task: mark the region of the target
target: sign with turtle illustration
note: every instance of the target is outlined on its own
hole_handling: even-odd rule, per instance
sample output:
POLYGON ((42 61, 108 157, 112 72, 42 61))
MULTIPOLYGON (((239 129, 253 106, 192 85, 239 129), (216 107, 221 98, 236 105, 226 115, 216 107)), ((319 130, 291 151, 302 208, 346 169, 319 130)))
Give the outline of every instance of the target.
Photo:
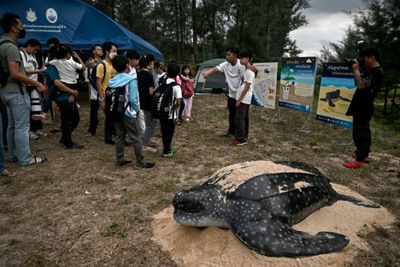
POLYGON ((342 250, 349 242, 349 238, 339 233, 324 231, 313 235, 293 229, 292 225, 296 224, 324 206, 329 206, 340 200, 352 202, 353 204, 369 208, 381 208, 375 204, 337 193, 330 184, 330 180, 326 177, 316 168, 304 163, 292 162, 253 161, 228 166, 217 171, 204 183, 176 194, 173 200, 174 212, 174 219, 181 224, 191 226, 204 227, 213 226, 231 229, 239 240, 250 249, 262 254, 270 256, 285 256, 292 257, 323 254, 342 250))
POLYGON ((275 109, 276 96, 277 84, 277 77, 278 63, 255 63, 254 65, 258 70, 257 76, 255 82, 252 100, 253 105, 259 106, 271 109, 275 109))
POLYGON ((347 128, 352 128, 352 116, 345 116, 356 88, 354 81, 354 74, 350 65, 341 63, 325 63, 323 67, 318 105, 316 119, 343 126, 347 128))
POLYGON ((297 58, 282 58, 281 78, 280 82, 279 105, 305 112, 311 112, 312 105, 316 71, 316 57, 301 57, 297 58))

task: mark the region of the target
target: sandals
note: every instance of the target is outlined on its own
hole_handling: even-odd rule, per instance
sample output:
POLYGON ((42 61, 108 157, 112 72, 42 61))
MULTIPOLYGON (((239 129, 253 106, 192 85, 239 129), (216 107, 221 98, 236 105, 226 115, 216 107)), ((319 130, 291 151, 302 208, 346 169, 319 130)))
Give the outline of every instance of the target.
POLYGON ((10 177, 15 177, 16 175, 16 173, 9 171, 6 169, 4 169, 0 174, 1 176, 10 177))
POLYGON ((34 156, 31 158, 35 161, 32 162, 32 161, 27 165, 30 166, 28 165, 40 164, 45 162, 48 160, 45 158, 40 157, 36 156, 34 156))

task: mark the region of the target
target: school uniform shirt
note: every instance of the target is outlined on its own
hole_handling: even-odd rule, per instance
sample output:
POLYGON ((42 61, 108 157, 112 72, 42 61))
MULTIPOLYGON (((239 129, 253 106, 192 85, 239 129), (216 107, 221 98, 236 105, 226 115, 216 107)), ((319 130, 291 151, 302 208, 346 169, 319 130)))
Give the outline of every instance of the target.
POLYGON ((237 92, 236 98, 234 99, 239 100, 241 95, 244 90, 246 83, 248 83, 250 84, 250 88, 249 89, 244 97, 241 102, 242 103, 250 105, 253 93, 254 87, 255 73, 252 71, 248 69, 246 69, 244 73, 243 80, 243 81, 237 92))
POLYGON ((50 64, 55 66, 57 69, 59 73, 61 83, 62 82, 68 84, 76 84, 77 82, 77 75, 76 71, 82 69, 82 65, 81 64, 74 61, 71 56, 71 58, 67 59, 56 59, 49 62, 50 64))
MULTIPOLYGON (((180 99, 182 99, 182 93, 180 85, 175 85, 173 88, 172 101, 173 105, 175 105, 177 100, 180 99)), ((178 118, 179 114, 179 108, 175 108, 170 110, 169 118, 167 119, 174 119, 178 118)), ((169 78, 166 80, 166 84, 169 84, 173 82, 177 82, 173 79, 169 78)))
POLYGON ((85 71, 85 83, 86 81, 89 85, 90 93, 90 100, 98 100, 98 94, 97 90, 93 87, 89 79, 93 70, 93 68, 87 68, 85 71))
POLYGON ((228 61, 224 62, 217 66, 217 69, 225 74, 227 85, 228 83, 229 91, 229 97, 235 99, 236 97, 238 88, 240 87, 241 81, 242 76, 245 71, 245 66, 241 65, 239 60, 237 60, 237 62, 233 67, 228 61))
MULTIPOLYGON (((22 50, 20 52, 24 69, 25 69, 25 72, 34 71, 38 69, 38 63, 36 58, 34 54, 29 54, 22 50)), ((36 81, 38 80, 38 74, 31 74, 26 76, 29 78, 36 81)))

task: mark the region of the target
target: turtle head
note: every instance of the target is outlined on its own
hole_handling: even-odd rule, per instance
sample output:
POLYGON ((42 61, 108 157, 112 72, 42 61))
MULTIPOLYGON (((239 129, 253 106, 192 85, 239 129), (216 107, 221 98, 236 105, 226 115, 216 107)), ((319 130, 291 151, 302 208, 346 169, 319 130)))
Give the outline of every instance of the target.
POLYGON ((229 228, 227 215, 229 208, 229 204, 224 195, 216 185, 201 185, 188 190, 183 191, 176 194, 173 200, 174 212, 174 219, 181 224, 200 227, 213 226, 229 228))

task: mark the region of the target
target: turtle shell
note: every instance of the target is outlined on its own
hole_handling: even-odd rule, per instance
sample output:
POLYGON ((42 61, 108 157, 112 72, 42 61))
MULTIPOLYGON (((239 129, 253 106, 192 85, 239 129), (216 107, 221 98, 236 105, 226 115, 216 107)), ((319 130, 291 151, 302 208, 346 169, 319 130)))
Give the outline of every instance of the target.
POLYGON ((292 162, 252 161, 231 165, 221 169, 214 173, 206 183, 209 185, 216 185, 230 198, 257 200, 297 190, 301 191, 306 188, 315 187, 321 188, 321 190, 330 190, 331 188, 329 179, 324 176, 318 169, 304 163, 292 162))

